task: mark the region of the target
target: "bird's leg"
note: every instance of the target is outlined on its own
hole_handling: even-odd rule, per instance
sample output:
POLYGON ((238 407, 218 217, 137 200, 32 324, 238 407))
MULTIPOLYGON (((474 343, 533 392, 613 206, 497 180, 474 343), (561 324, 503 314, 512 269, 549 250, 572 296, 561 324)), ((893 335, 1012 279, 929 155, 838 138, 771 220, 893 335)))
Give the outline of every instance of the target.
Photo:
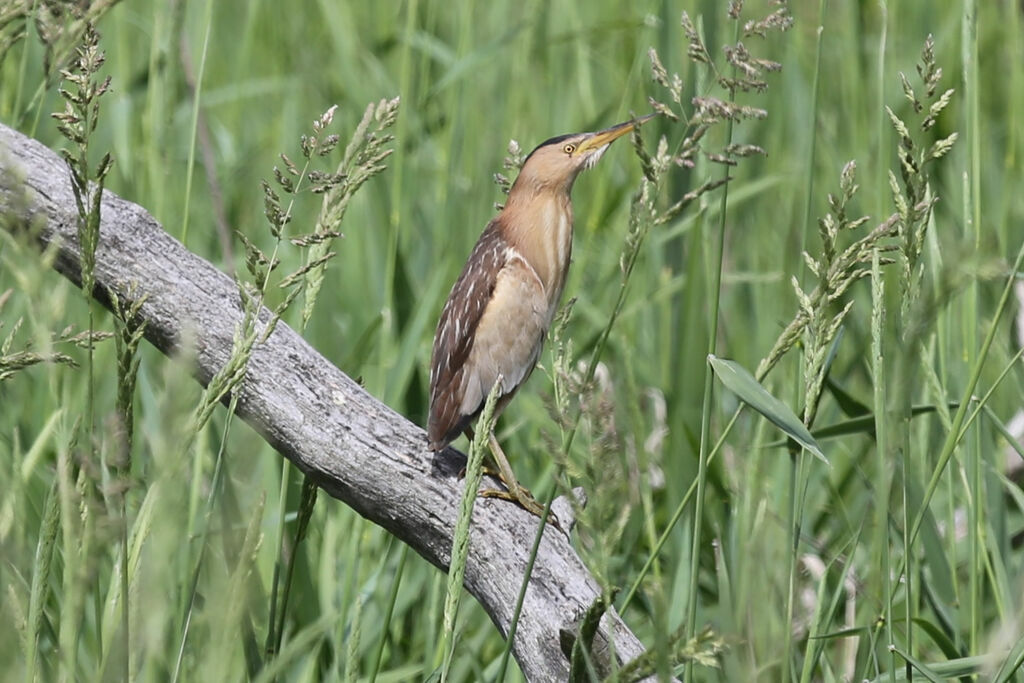
MULTIPOLYGON (((500 471, 493 469, 490 465, 485 462, 482 466, 481 470, 483 474, 500 480, 504 482, 504 479, 500 471)), ((475 439, 475 433, 472 427, 467 427, 462 431, 471 444, 475 439)), ((463 479, 466 474, 466 468, 464 465, 458 474, 458 479, 463 479)))
MULTIPOLYGON (((542 517, 544 508, 533 496, 528 489, 519 484, 498 441, 492 432, 488 436, 492 458, 498 466, 498 471, 494 470, 485 463, 482 469, 483 473, 499 480, 506 486, 507 490, 503 491, 496 489, 485 489, 480 492, 480 496, 508 500, 517 504, 538 517, 542 517)), ((550 523, 557 528, 562 529, 557 517, 552 511, 549 516, 550 523)), ((471 427, 467 427, 464 432, 471 442, 475 439, 475 432, 471 427)), ((460 479, 465 476, 465 467, 459 474, 460 479)))
POLYGON ((543 515, 543 507, 526 488, 520 485, 514 474, 500 445, 492 431, 489 435, 489 442, 492 454, 499 469, 499 478, 505 485, 508 491, 501 491, 493 489, 482 490, 481 496, 499 498, 515 502, 528 511, 539 517, 543 515))

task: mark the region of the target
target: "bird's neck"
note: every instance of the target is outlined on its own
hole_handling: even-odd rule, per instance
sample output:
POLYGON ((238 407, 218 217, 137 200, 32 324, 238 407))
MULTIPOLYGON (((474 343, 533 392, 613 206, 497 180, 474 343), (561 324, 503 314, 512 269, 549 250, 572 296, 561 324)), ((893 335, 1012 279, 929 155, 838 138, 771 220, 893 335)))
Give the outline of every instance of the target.
POLYGON ((532 191, 526 197, 514 187, 500 217, 509 244, 521 254, 537 273, 545 289, 549 302, 553 304, 559 299, 564 285, 571 255, 573 227, 573 212, 569 193, 560 191, 532 191))

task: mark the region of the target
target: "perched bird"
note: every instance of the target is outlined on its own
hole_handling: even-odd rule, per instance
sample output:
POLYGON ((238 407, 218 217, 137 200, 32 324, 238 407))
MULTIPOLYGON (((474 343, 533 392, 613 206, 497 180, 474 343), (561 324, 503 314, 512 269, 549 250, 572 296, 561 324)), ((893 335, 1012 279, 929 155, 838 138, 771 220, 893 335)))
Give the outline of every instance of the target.
MULTIPOLYGON (((442 310, 433 345, 430 374, 430 403, 427 433, 430 451, 439 452, 462 433, 472 434, 470 423, 477 417, 496 382, 501 382, 497 413, 503 409, 532 372, 561 297, 570 261, 573 230, 572 187, 580 171, 593 167, 614 140, 626 134, 654 115, 648 115, 598 132, 563 135, 544 141, 528 156, 510 190, 503 210, 488 224, 475 245, 442 310)), ((519 485, 493 433, 488 435, 491 449, 508 492, 487 491, 483 494, 508 499, 539 515, 543 510, 526 489, 519 485)))

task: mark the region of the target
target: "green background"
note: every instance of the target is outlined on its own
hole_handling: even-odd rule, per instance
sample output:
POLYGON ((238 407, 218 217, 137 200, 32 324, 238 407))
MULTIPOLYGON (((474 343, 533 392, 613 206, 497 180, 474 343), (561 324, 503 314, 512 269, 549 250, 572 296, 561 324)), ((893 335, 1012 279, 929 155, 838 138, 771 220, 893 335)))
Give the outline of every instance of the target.
MULTIPOLYGON (((730 171, 717 353, 752 370, 797 310, 790 278, 809 279, 800 252, 819 250, 816 224, 847 160, 856 159, 861 190, 852 205, 873 226, 894 212, 887 173, 898 168, 895 136, 882 107, 910 117, 898 73, 911 79, 928 33, 955 98, 926 142, 959 131, 954 151, 931 169, 937 204, 925 245, 926 351, 901 348, 891 328, 883 352, 893 368, 908 357, 921 362, 908 390, 914 404, 936 406, 959 400, 986 334, 997 325, 976 391, 988 408, 956 450, 930 506, 936 536, 910 547, 914 626, 907 627, 904 589, 884 581, 880 557, 904 558, 904 486, 918 497, 931 477, 948 427, 939 411, 899 426, 912 450, 880 454, 863 430, 821 442, 832 468, 810 464, 791 618, 787 616, 791 460, 773 427, 747 410, 708 469, 696 621, 726 639, 719 669, 696 667, 701 680, 780 680, 787 631, 793 633, 792 670, 801 673, 808 653, 822 646, 821 660, 805 664, 812 680, 869 679, 904 666, 889 650, 879 618, 891 606, 893 641, 923 663, 971 666, 973 657, 997 652, 997 665, 1023 633, 1024 555, 1012 539, 1024 525, 1019 470, 1000 431, 1024 405, 1013 304, 1003 312, 996 306, 1024 235, 1020 122, 1024 116, 1024 15, 1016 2, 794 2, 792 30, 744 40, 751 52, 782 63, 764 94, 741 94, 740 102, 767 109, 767 119, 737 124, 733 139, 765 148, 730 171), (835 637, 808 641, 810 626, 835 637)), ((210 2, 119 3, 97 23, 112 82, 91 146, 116 158, 106 187, 145 208, 186 246, 225 269, 243 266, 236 237, 230 262, 216 223, 270 249, 260 186, 284 153, 299 158, 299 138, 328 106, 339 105, 332 129, 346 141, 368 103, 401 96, 393 155, 350 205, 306 338, 377 397, 417 423, 424 424, 430 343, 443 299, 502 194, 492 181, 513 138, 527 151, 552 135, 603 128, 649 110, 647 97, 668 98, 650 76, 649 48, 684 81, 686 103, 703 76, 687 58, 680 14, 697 17, 717 64, 734 28, 720 2, 432 2, 210 2)), ((606 586, 629 587, 697 473, 719 193, 674 221, 651 229, 602 360, 604 382, 585 399, 588 411, 568 462, 573 481, 591 489, 590 526, 581 532, 582 553, 606 586)), ((37 366, 0 384, 0 624, 0 669, 8 681, 26 675, 24 637, 46 495, 63 460, 98 489, 87 538, 61 527, 39 646, 41 679, 115 677, 123 646, 113 594, 121 519, 103 503, 116 377, 112 342, 95 354, 96 452, 76 426, 90 400, 84 350, 69 351, 84 367, 37 366)), ((424 679, 437 666, 445 576, 341 504, 322 496, 296 566, 285 640, 299 645, 278 660, 288 681, 367 676, 384 637, 379 681, 424 679), (390 622, 382 619, 392 595, 398 596, 390 622)), ((185 454, 176 437, 200 391, 180 364, 143 348, 126 522, 140 545, 132 586, 132 670, 140 680, 166 680, 177 667, 182 604, 200 548, 196 535, 227 416, 222 409, 185 454)), ((263 638, 279 535, 291 536, 301 478, 293 471, 283 491, 281 459, 237 420, 228 429, 225 488, 218 493, 180 675, 183 680, 235 680, 247 677, 238 624, 246 617, 263 638), (225 556, 222 535, 242 535, 252 519, 264 535, 250 566, 264 592, 241 600, 229 590, 237 561, 225 556)), ((618 295, 630 199, 642 173, 626 139, 575 185, 576 237, 566 297, 578 297, 569 326, 570 366, 587 359, 618 295)), ((83 297, 20 239, 0 231, 1 339, 23 318, 12 347, 46 347, 53 332, 89 326, 83 297)), ((662 652, 686 615, 693 529, 689 507, 623 617, 646 644, 662 652)), ((504 415, 497 432, 522 482, 540 492, 550 490, 559 425, 550 417, 552 356, 546 351, 539 368, 504 415)), ((0 65, 0 120, 57 148, 64 146, 48 113, 62 109, 53 82, 44 85, 43 55, 33 23, 0 65)), ((870 282, 864 281, 846 295, 854 300, 830 378, 873 411, 870 282)), ((492 678, 505 644, 479 606, 467 599, 459 626, 453 680, 492 678)), ((802 385, 797 348, 764 384, 797 411, 802 385)), ((720 169, 707 161, 671 172, 658 200, 664 207, 720 169)), ((711 406, 711 439, 718 439, 738 400, 717 385, 711 406)), ((649 150, 663 134, 675 148, 685 127, 659 118, 642 129, 649 150)), ((310 232, 320 201, 308 194, 296 201, 294 232, 310 232)), ((825 396, 815 427, 847 420, 834 397, 825 396)), ((891 322, 901 304, 895 269, 889 269, 885 302, 891 322)), ((284 274, 302 265, 300 253, 281 253, 284 274)), ((750 1, 744 17, 759 17, 772 8, 750 1)), ((108 316, 96 309, 96 328, 112 329, 108 316)), ((708 150, 721 148, 721 130, 709 134, 708 150)))

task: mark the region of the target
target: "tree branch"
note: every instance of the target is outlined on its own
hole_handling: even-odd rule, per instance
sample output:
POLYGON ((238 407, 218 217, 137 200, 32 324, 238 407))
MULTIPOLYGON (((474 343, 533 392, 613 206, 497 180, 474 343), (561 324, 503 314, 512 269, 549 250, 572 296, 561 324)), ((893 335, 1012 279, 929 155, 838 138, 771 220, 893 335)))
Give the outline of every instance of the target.
MULTIPOLYGON (((255 349, 239 392, 238 413, 274 447, 327 492, 399 538, 442 571, 448 566, 462 481, 457 477, 466 457, 452 448, 434 457, 427 449, 424 431, 377 400, 318 353, 292 329, 281 322, 266 343, 255 349)), ((176 354, 186 342, 195 356, 195 375, 204 386, 228 358, 235 329, 241 318, 238 289, 231 278, 175 240, 142 208, 104 191, 99 245, 96 255, 96 298, 106 303, 112 290, 126 306, 144 296, 141 312, 148 340, 166 355, 176 354)), ((6 230, 31 235, 41 248, 55 250, 54 268, 81 286, 75 205, 65 163, 44 145, 0 124, 0 224, 6 230)), ((513 650, 522 669, 530 681, 565 681, 569 662, 560 645, 563 630, 575 635, 578 621, 600 594, 599 587, 561 531, 547 527, 526 596, 513 650)), ((507 501, 480 499, 475 506, 465 584, 503 634, 507 634, 538 519, 507 501)), ((643 653, 643 646, 613 611, 604 616, 595 646, 612 641, 620 664, 643 653)))

